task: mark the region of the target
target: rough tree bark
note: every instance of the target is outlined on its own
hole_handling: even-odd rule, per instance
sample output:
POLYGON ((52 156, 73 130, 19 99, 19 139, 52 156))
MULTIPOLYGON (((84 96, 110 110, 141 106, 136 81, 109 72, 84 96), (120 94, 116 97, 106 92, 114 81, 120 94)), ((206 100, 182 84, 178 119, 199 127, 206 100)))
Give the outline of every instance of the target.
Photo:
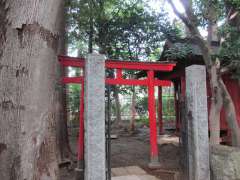
MULTIPOLYGON (((192 36, 196 41, 198 45, 202 52, 204 61, 207 69, 210 81, 210 86, 212 97, 212 101, 211 108, 213 108, 210 117, 211 118, 210 122, 213 122, 213 125, 218 126, 218 124, 214 122, 220 121, 220 108, 222 102, 224 102, 224 106, 226 111, 227 117, 226 115, 227 121, 229 126, 232 131, 232 146, 240 146, 240 136, 239 134, 240 130, 239 126, 231 126, 231 124, 236 124, 237 120, 236 121, 235 108, 232 99, 228 92, 228 90, 224 87, 222 79, 218 69, 219 69, 217 63, 213 60, 211 56, 212 54, 211 49, 208 42, 204 40, 199 31, 197 27, 197 19, 193 12, 191 0, 181 0, 181 1, 185 8, 187 17, 179 12, 172 1, 173 0, 168 0, 172 7, 175 13, 184 23, 188 28, 192 36)), ((218 132, 213 133, 214 137, 211 137, 211 143, 217 144, 219 140, 219 137, 215 137, 218 135, 218 132)))
POLYGON ((52 0, 46 1, 34 0, 30 1, 26 0, 1 0, 0 3, 0 162, 0 177, 4 180, 55 180, 58 176, 58 168, 56 150, 56 124, 57 102, 57 80, 56 76, 58 69, 57 53, 58 47, 59 16, 61 11, 60 10, 63 5, 63 0, 52 0))
MULTIPOLYGON (((221 111, 223 104, 223 100, 221 92, 221 88, 217 88, 220 86, 219 81, 220 76, 219 75, 220 66, 218 65, 218 61, 217 61, 211 65, 210 69, 210 73, 208 73, 210 78, 211 99, 211 106, 209 114, 209 118, 210 136, 210 143, 213 144, 220 144, 220 119, 221 111)), ((208 35, 207 42, 209 47, 211 47, 211 43, 214 41, 218 42, 219 40, 217 36, 217 14, 215 10, 211 1, 207 2, 209 3, 207 9, 208 14, 207 12, 208 26, 208 35)))
POLYGON ((209 76, 210 78, 211 99, 211 106, 209 114, 209 118, 210 136, 210 143, 213 144, 220 144, 220 120, 221 110, 223 105, 223 101, 221 88, 219 88, 219 75, 218 77, 217 72, 218 70, 217 65, 213 64, 210 70, 209 76))

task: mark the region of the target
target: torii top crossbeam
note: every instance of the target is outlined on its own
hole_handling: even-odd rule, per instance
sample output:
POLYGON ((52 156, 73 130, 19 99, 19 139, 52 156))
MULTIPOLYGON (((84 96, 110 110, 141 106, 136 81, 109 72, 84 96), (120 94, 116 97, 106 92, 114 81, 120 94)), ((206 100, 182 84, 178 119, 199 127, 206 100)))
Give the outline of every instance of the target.
MULTIPOLYGON (((149 78, 140 80, 134 79, 124 79, 122 73, 122 69, 129 70, 133 70, 154 71, 163 71, 167 72, 172 71, 175 65, 175 63, 167 63, 149 62, 129 61, 109 60, 105 60, 105 67, 108 69, 117 69, 117 71, 116 78, 106 78, 106 83, 112 85, 129 85, 148 86, 149 84, 149 78)), ((85 64, 85 59, 83 58, 79 58, 64 56, 59 56, 59 60, 62 66, 67 67, 75 67, 84 68, 85 64)), ((82 83, 84 79, 82 75, 81 77, 63 77, 62 81, 64 82, 62 83, 82 83)), ((171 82, 170 81, 154 79, 154 86, 170 86, 171 82)))
MULTIPOLYGON (((106 60, 106 64, 105 66, 106 68, 115 69, 123 69, 142 70, 146 70, 165 71, 172 71, 174 66, 177 64, 173 63, 169 63, 165 62, 158 63, 160 62, 144 62, 136 61, 110 60, 106 60)), ((65 56, 59 56, 59 60, 63 66, 66 66, 79 67, 83 68, 85 64, 85 60, 84 58, 80 58, 65 56)))

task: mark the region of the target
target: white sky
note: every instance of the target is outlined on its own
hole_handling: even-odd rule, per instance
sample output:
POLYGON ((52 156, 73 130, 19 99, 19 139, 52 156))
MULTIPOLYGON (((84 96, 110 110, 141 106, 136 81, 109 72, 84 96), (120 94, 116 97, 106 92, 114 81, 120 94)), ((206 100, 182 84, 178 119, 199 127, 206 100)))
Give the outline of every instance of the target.
MULTIPOLYGON (((165 0, 149 0, 149 4, 151 8, 154 8, 152 9, 158 12, 161 11, 162 6, 163 7, 165 11, 169 13, 169 18, 170 16, 171 20, 174 20, 176 18, 177 18, 172 9, 170 4, 165 0)), ((179 11, 179 12, 183 13, 185 12, 184 8, 180 2, 179 0, 173 0, 173 2, 176 6, 179 11)))
MULTIPOLYGON (((157 12, 160 12, 161 11, 161 7, 165 8, 164 9, 169 15, 170 20, 173 21, 175 19, 179 19, 175 14, 172 9, 171 5, 166 1, 168 0, 148 0, 149 2, 150 7, 157 12)), ((173 2, 176 6, 176 8, 177 8, 179 12, 183 13, 185 12, 184 8, 179 0, 173 0, 173 2)), ((199 28, 199 30, 202 36, 206 37, 207 35, 207 31, 205 29, 199 28)))

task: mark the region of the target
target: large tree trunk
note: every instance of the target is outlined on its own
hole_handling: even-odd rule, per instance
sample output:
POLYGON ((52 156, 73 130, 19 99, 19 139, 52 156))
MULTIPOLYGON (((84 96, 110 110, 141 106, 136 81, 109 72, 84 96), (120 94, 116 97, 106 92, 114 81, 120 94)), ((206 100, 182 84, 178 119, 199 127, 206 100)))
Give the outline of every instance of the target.
MULTIPOLYGON (((209 82, 211 93, 211 106, 209 116, 210 136, 210 143, 213 144, 220 144, 220 116, 223 103, 222 100, 221 90, 219 87, 219 77, 220 79, 219 72, 219 67, 217 66, 217 62, 214 63, 212 59, 209 59, 208 61, 210 65, 208 68, 208 76, 210 80, 210 84, 209 82)), ((216 12, 214 10, 213 4, 210 0, 209 2, 209 6, 205 8, 208 9, 209 14, 208 21, 208 39, 207 37, 208 44, 208 48, 212 47, 211 46, 212 41, 216 42, 220 41, 219 40, 217 36, 216 12)), ((212 52, 210 48, 209 50, 208 52, 212 52)))
MULTIPOLYGON (((232 134, 232 143, 235 147, 240 145, 240 138, 239 133, 240 133, 237 121, 235 109, 232 99, 223 81, 222 80, 221 74, 218 66, 220 66, 220 61, 219 63, 217 58, 213 64, 212 62, 212 65, 209 70, 211 92, 212 96, 211 102, 211 106, 209 119, 210 125, 210 143, 213 144, 220 144, 220 119, 221 111, 222 107, 224 107, 226 114, 226 118, 229 126, 233 133, 232 134)), ((211 42, 214 41, 219 41, 217 35, 217 28, 216 19, 217 15, 213 5, 213 1, 209 1, 209 15, 208 35, 208 39, 209 47, 211 47, 211 42)), ((212 60, 208 60, 214 62, 213 58, 212 60)))
MULTIPOLYGON (((234 104, 230 95, 222 79, 220 71, 217 69, 221 68, 216 67, 216 62, 211 68, 210 73, 211 79, 210 83, 212 95, 212 101, 211 105, 210 118, 209 117, 211 131, 210 140, 211 144, 219 144, 220 142, 220 116, 222 107, 222 105, 225 110, 226 118, 229 128, 232 130, 232 145, 236 146, 240 146, 240 130, 237 121, 236 113, 234 104)), ((209 44, 210 44, 212 40, 217 42, 217 25, 215 20, 216 14, 213 7, 209 6, 211 15, 212 18, 209 19, 208 38, 209 44)), ((226 3, 227 14, 228 14, 231 8, 229 8, 230 4, 226 3)), ((211 5, 213 4, 212 2, 211 5)))
POLYGON ((210 84, 211 94, 211 104, 209 116, 210 135, 210 143, 213 144, 220 144, 220 116, 223 103, 221 91, 221 88, 219 88, 219 78, 217 74, 217 69, 216 65, 213 65, 209 71, 210 84))
POLYGON ((0 3, 0 163, 0 177, 4 180, 53 180, 57 179, 58 173, 58 168, 56 150, 56 113, 58 108, 57 93, 57 79, 56 77, 58 69, 57 53, 58 47, 59 14, 64 2, 60 0, 38 1, 40 0, 2 0, 0 3))

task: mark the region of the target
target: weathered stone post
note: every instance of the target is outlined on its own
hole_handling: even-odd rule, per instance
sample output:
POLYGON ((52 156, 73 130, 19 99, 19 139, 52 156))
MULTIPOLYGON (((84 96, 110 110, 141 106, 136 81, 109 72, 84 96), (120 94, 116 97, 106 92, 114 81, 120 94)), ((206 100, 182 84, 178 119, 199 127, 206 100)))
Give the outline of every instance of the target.
POLYGON ((106 155, 105 142, 105 58, 103 55, 95 54, 90 54, 87 58, 85 65, 85 105, 84 109, 85 121, 85 173, 85 180, 106 180, 106 168, 105 159, 106 155))
POLYGON ((188 170, 189 180, 210 180, 209 154, 209 149, 208 126, 208 121, 207 100, 206 77, 206 71, 205 66, 195 65, 186 68, 186 91, 187 121, 188 125, 187 130, 188 130, 187 134, 188 140, 187 139, 188 145, 188 170))

